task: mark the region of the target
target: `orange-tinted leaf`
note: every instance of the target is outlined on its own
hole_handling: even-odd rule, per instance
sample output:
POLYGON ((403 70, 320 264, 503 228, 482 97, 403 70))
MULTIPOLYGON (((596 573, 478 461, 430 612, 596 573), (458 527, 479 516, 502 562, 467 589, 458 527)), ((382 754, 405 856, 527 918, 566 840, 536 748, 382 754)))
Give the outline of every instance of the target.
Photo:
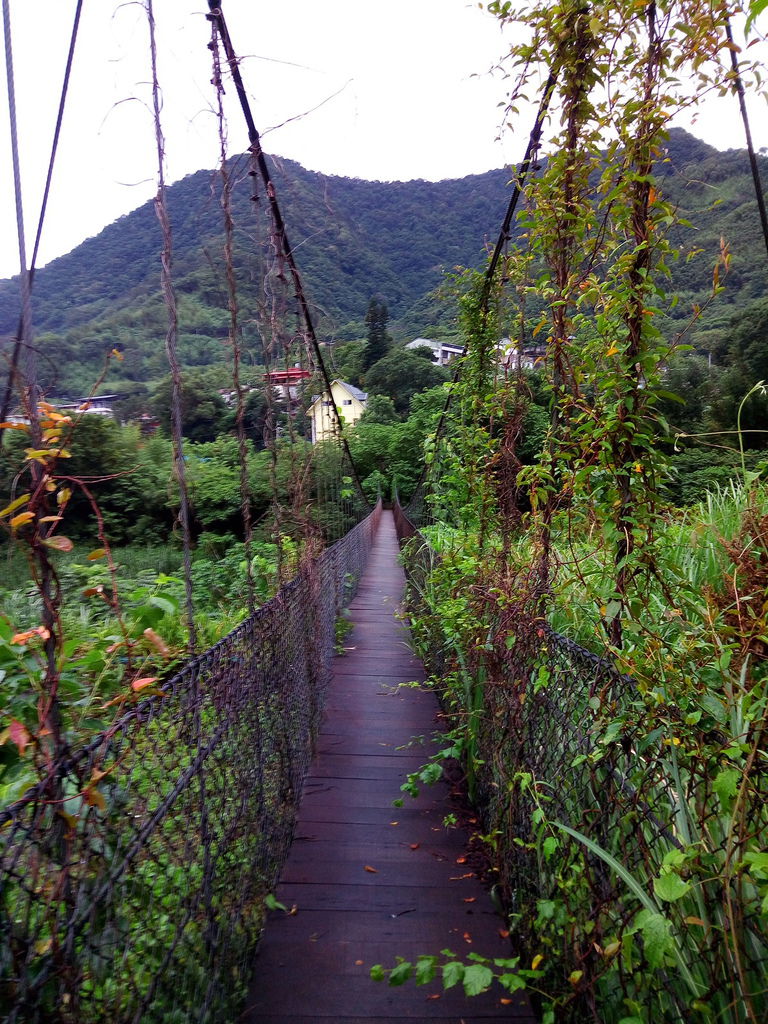
POLYGON ((13 531, 35 519, 34 518, 34 513, 27 511, 19 514, 11 518, 10 522, 10 526, 13 531))
POLYGON ((437 1000, 441 998, 441 993, 435 993, 431 994, 426 997, 428 1001, 431 1000, 437 1000))
POLYGON ((456 859, 456 863, 462 865, 460 864, 465 864, 467 859, 465 856, 463 856, 456 859))
POLYGON ((506 929, 499 928, 498 933, 502 939, 507 939, 510 935, 510 931, 506 929))
POLYGON ((105 548, 98 548, 91 552, 86 556, 87 560, 91 561, 95 561, 100 559, 105 556, 106 552, 105 548))
POLYGON ((87 787, 83 792, 83 798, 88 805, 97 807, 100 811, 106 811, 106 801, 102 792, 94 787, 87 787))
POLYGON ((63 518, 60 514, 55 516, 47 516, 40 518, 39 522, 43 523, 60 522, 63 518))
POLYGON ((64 810, 59 809, 58 813, 61 818, 63 818, 70 828, 74 828, 76 825, 78 820, 77 816, 71 814, 64 810))
POLYGON ((410 844, 410 848, 413 852, 414 851, 420 848, 420 843, 412 843, 414 844, 410 844))
POLYGON ((30 428, 28 424, 9 422, 8 421, 0 423, 0 429, 20 430, 21 431, 29 432, 30 428))
POLYGON ((129 695, 125 694, 121 694, 102 705, 100 709, 105 710, 110 707, 117 705, 121 705, 130 699, 129 695))
POLYGON ((360 966, 364 965, 364 960, 361 960, 359 959, 355 961, 355 966, 360 966))
POLYGON ((0 519, 10 514, 30 500, 30 493, 25 493, 16 499, 0 512, 0 519))
POLYGON ((463 935, 464 941, 468 943, 468 944, 472 944, 472 939, 469 933, 465 932, 463 935))
POLYGON ((513 1000, 507 997, 501 997, 499 1002, 503 1005, 511 1005, 513 1002, 513 1000))
POLYGON ((134 692, 138 692, 157 682, 158 677, 144 677, 135 680, 131 683, 131 687, 134 692))
POLYGON ((143 631, 146 638, 158 651, 164 658, 170 658, 170 650, 162 638, 152 629, 148 627, 143 631))
POLYGON ((40 626, 33 629, 18 633, 13 636, 9 643, 23 645, 35 637, 39 637, 44 640, 50 639, 50 632, 46 627, 40 626))
POLYGON ((472 903, 476 902, 476 897, 468 897, 463 899, 463 902, 468 903, 472 903))
POLYGON ((19 751, 20 755, 24 755, 25 749, 32 739, 31 735, 25 726, 20 721, 13 719, 10 724, 8 730, 9 737, 16 745, 19 751))
POLYGON ((55 550, 66 552, 72 551, 74 546, 73 542, 68 538, 64 536, 56 536, 45 539, 43 542, 45 545, 55 550))
POLYGON ((369 865, 365 865, 364 868, 365 871, 371 873, 378 873, 378 869, 375 868, 369 865))

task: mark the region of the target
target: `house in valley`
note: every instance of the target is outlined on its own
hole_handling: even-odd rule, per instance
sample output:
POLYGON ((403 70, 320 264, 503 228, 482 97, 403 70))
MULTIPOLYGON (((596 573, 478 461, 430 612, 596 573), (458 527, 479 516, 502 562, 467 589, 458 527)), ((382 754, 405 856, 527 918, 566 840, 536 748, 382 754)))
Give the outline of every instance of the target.
POLYGON ((356 387, 337 378, 332 382, 330 395, 326 392, 321 395, 313 396, 313 400, 308 409, 308 415, 311 420, 311 439, 313 444, 338 437, 337 421, 333 411, 334 403, 344 426, 352 425, 359 421, 365 409, 368 395, 356 387))

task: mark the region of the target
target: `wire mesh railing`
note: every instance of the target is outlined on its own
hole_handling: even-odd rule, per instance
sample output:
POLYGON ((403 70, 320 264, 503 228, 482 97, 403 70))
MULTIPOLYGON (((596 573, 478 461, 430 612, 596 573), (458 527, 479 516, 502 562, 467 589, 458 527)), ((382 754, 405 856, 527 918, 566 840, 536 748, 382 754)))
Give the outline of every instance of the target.
POLYGON ((456 635, 445 630, 432 582, 442 560, 403 509, 395 507, 395 521, 405 554, 409 609, 421 622, 422 653, 430 673, 448 687, 452 712, 469 724, 476 764, 469 766, 485 829, 497 851, 497 883, 522 946, 545 960, 560 960, 566 992, 561 1005, 562 1020, 614 1021, 626 1016, 630 1005, 642 1006, 649 1019, 661 1022, 702 1019, 717 1009, 718 1020, 766 1020, 768 948, 759 853, 768 830, 768 780, 756 757, 744 779, 717 781, 693 752, 678 748, 660 713, 655 713, 630 677, 537 619, 518 625, 513 640, 501 621, 484 620, 476 631, 483 639, 474 650, 458 651, 456 635), (472 681, 451 687, 451 675, 469 671, 472 681), (724 782, 735 787, 729 801, 724 782))
POLYGON ((247 988, 250 965, 264 914, 264 899, 272 890, 290 842, 297 805, 319 718, 333 650, 337 615, 357 588, 381 511, 377 509, 321 555, 237 629, 161 685, 163 693, 130 708, 114 726, 73 755, 54 764, 48 775, 0 815, 0 1006, 6 1022, 208 1024, 234 1018, 247 988))

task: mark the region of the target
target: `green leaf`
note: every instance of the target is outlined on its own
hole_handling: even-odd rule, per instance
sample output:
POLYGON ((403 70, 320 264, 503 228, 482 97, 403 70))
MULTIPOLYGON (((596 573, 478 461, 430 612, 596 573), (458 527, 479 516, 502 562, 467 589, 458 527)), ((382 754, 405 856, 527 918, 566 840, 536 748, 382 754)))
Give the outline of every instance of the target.
POLYGON ((389 986, 400 986, 404 984, 409 980, 413 973, 413 965, 410 961, 402 960, 396 967, 391 970, 389 977, 389 986))
POLYGON ((653 880, 653 884, 655 895, 660 899, 669 902, 675 901, 686 895, 691 890, 691 885, 687 883, 677 874, 673 872, 668 872, 653 880))
POLYGON ((503 987, 510 993, 526 988, 527 983, 525 979, 516 973, 506 973, 499 976, 498 980, 503 987))
POLYGON ((645 955, 649 965, 653 968, 662 967, 667 953, 673 952, 673 944, 671 934, 671 923, 663 915, 642 911, 637 920, 641 921, 640 928, 644 946, 645 955))
POLYGON ((545 859, 549 860, 559 846, 559 842, 557 838, 549 835, 543 842, 543 852, 545 859))
POLYGON ((427 984, 433 980, 435 976, 437 967, 437 957, 433 956, 422 956, 417 959, 415 978, 416 985, 422 985, 427 984))
POLYGON ((376 964, 371 967, 370 972, 370 976, 372 980, 377 981, 381 981, 385 980, 386 976, 386 972, 381 964, 376 964))
POLYGON ((178 612, 178 607, 177 603, 159 595, 152 595, 149 599, 148 603, 167 614, 173 615, 178 612))
POLYGON ((463 985, 466 996, 472 996, 477 995, 487 990, 492 983, 494 975, 492 971, 486 966, 479 964, 473 964, 465 968, 463 979, 463 985))
POLYGON ((744 861, 749 867, 751 873, 764 878, 768 878, 768 853, 762 852, 754 852, 750 851, 744 855, 744 861))
POLYGON ((752 0, 749 4, 749 13, 745 25, 745 36, 748 35, 756 18, 768 8, 768 0, 752 0))
POLYGON ((713 694, 704 694, 699 698, 699 702, 710 715, 719 723, 725 723, 727 716, 727 710, 724 703, 713 694))
POLYGON ((743 774, 734 769, 727 769, 720 772, 713 781, 713 789, 724 806, 728 807, 732 798, 736 796, 739 784, 743 774))
POLYGON ((264 902, 265 907, 270 910, 279 910, 287 913, 287 907, 282 903, 278 901, 272 893, 265 895, 264 902))
POLYGON ((463 964, 457 961, 454 961, 444 964, 442 969, 443 983, 443 987, 447 990, 453 987, 463 979, 465 969, 463 964))

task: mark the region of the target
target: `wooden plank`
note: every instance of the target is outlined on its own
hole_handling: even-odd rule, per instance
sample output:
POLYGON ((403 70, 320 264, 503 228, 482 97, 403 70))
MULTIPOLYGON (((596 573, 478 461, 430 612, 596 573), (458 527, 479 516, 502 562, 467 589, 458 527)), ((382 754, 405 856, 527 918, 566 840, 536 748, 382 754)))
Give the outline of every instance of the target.
POLYGON ((489 956, 511 956, 504 926, 465 857, 466 834, 456 829, 445 830, 442 819, 451 809, 450 786, 442 780, 413 798, 400 790, 408 773, 417 770, 440 745, 434 738, 442 717, 433 692, 398 684, 424 678, 423 667, 409 649, 404 624, 395 619, 403 586, 402 570, 395 566, 397 548, 391 516, 384 517, 364 579, 349 611, 355 622, 343 656, 335 658, 317 752, 305 783, 293 845, 276 896, 296 913, 272 912, 261 943, 242 1024, 306 1024, 329 1021, 351 1024, 444 1021, 472 1024, 501 1020, 535 1021, 525 996, 516 994, 511 1005, 500 987, 469 1000, 458 987, 444 993, 439 982, 420 988, 411 983, 398 989, 370 981, 370 968, 375 962, 394 967, 397 956, 411 958, 448 948, 465 957, 472 951, 489 956))

